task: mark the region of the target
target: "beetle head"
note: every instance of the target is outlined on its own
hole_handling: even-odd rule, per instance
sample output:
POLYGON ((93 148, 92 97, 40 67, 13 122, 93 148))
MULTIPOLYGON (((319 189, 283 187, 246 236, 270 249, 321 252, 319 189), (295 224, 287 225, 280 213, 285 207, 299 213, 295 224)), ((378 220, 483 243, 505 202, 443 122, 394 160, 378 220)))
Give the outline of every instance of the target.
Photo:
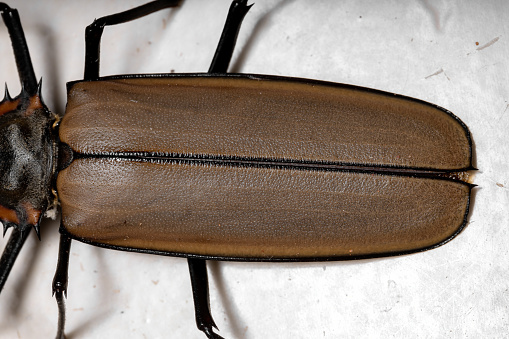
POLYGON ((20 95, 12 99, 6 89, 6 95, 0 103, 0 220, 4 225, 4 232, 9 226, 37 225, 42 215, 51 205, 52 197, 51 188, 54 171, 55 138, 53 126, 55 122, 55 118, 49 111, 42 101, 39 93, 31 96, 22 89, 20 95))

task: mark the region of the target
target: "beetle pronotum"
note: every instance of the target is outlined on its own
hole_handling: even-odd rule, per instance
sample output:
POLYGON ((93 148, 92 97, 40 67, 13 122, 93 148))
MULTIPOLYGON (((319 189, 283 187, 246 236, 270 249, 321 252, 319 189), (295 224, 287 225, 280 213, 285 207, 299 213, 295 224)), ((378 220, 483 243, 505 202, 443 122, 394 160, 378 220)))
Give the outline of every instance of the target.
POLYGON ((71 238, 107 248, 186 257, 189 261, 198 327, 212 338, 218 338, 209 309, 205 259, 260 261, 344 260, 395 255, 425 250, 440 245, 454 237, 466 224, 471 189, 466 172, 472 169, 472 145, 467 127, 449 111, 421 101, 357 87, 310 80, 254 75, 225 74, 242 19, 249 8, 245 1, 234 1, 215 57, 208 74, 125 75, 100 78, 98 47, 103 26, 131 20, 162 8, 176 5, 179 1, 157 1, 123 13, 100 19, 89 27, 84 81, 68 83, 68 107, 62 122, 42 105, 20 25, 14 10, 3 4, 0 8, 11 34, 24 90, 14 100, 7 96, 0 107, 2 152, 11 159, 2 163, 1 219, 5 226, 13 226, 10 243, 0 263, 3 284, 18 252, 32 227, 37 228, 43 213, 55 204, 52 188, 56 188, 62 211, 61 247, 54 287, 60 310, 59 336, 63 335, 63 295, 66 289, 68 257, 71 238), (33 183, 26 185, 27 175, 33 183), (83 186, 90 190, 83 195, 83 186), (31 140, 46 140, 41 144, 31 140))

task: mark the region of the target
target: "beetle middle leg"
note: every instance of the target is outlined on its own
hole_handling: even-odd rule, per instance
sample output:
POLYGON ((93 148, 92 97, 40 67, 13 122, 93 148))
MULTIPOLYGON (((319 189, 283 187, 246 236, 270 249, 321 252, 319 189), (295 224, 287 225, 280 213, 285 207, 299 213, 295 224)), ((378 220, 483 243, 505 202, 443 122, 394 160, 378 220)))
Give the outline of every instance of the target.
MULTIPOLYGON (((202 259, 188 258, 188 262, 192 286, 195 311, 195 316, 198 329, 206 334, 209 339, 221 339, 222 337, 213 332, 213 328, 217 328, 210 311, 208 282, 206 261, 202 259)), ((216 51, 208 71, 208 73, 226 73, 233 53, 237 38, 243 19, 252 5, 247 6, 247 0, 234 0, 231 5, 216 51)))

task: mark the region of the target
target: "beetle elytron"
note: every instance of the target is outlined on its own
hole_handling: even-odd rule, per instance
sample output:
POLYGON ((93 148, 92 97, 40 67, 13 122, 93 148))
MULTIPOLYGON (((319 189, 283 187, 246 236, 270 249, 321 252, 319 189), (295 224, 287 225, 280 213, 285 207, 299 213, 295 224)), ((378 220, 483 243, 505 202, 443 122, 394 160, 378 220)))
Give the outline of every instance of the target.
POLYGON ((473 169, 471 136, 466 126, 451 112, 426 102, 379 91, 340 84, 283 77, 226 73, 241 23, 249 8, 246 0, 233 0, 217 50, 208 73, 99 76, 99 46, 103 27, 133 20, 164 8, 178 6, 179 0, 161 0, 97 20, 86 29, 86 55, 84 79, 68 83, 68 104, 63 118, 51 113, 42 102, 17 11, 0 2, 0 10, 11 37, 23 91, 13 99, 7 93, 0 105, 0 219, 6 230, 12 227, 10 238, 0 262, 0 289, 3 285, 20 250, 32 227, 38 235, 41 218, 60 205, 61 216, 59 260, 52 287, 59 306, 58 339, 63 337, 68 268, 71 239, 112 249, 186 257, 189 263, 198 328, 210 338, 219 338, 209 309, 206 260, 285 261, 343 260, 396 255, 426 250, 441 245, 460 233, 467 221, 471 189, 467 172, 473 169))

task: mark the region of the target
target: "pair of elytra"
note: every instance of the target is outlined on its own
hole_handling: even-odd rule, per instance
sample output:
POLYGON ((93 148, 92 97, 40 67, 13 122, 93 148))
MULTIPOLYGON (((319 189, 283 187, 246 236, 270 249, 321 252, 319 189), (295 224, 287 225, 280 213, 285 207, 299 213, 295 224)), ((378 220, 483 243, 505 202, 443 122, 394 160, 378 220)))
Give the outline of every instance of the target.
POLYGON ((43 103, 17 11, 0 2, 0 11, 11 38, 23 91, 12 99, 8 93, 0 104, 0 219, 6 230, 13 228, 0 262, 0 287, 4 284, 18 254, 32 228, 39 234, 39 222, 58 207, 61 215, 59 260, 52 288, 59 306, 58 338, 63 338, 65 318, 64 296, 66 292, 71 240, 113 249, 188 258, 198 328, 210 338, 219 338, 209 308, 206 260, 269 261, 302 261, 345 260, 398 255, 431 249, 450 240, 463 229, 467 221, 472 184, 468 182, 468 171, 473 170, 471 136, 466 126, 449 111, 426 102, 366 88, 312 80, 260 75, 226 73, 242 21, 250 7, 245 0, 233 0, 209 73, 99 76, 99 44, 104 27, 133 20, 165 8, 177 6, 180 1, 158 1, 96 20, 86 30, 85 79, 68 83, 67 109, 63 117, 51 113, 43 103))

